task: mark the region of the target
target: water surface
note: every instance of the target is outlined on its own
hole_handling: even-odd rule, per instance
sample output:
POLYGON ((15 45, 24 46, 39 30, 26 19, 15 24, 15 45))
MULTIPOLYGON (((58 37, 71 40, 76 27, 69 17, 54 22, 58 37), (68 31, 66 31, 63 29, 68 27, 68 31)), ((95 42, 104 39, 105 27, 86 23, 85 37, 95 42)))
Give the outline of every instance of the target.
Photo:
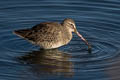
POLYGON ((52 1, 46 0, 10 0, 1 0, 0 5, 0 79, 3 80, 68 80, 66 79, 73 80, 120 80, 120 25, 120 1, 118 0, 62 0, 56 0, 52 1), (33 45, 25 40, 20 38, 12 33, 13 30, 25 28, 29 28, 41 22, 48 21, 56 21, 60 22, 65 18, 72 18, 75 20, 77 27, 78 31, 92 44, 92 54, 88 54, 87 49, 87 47, 81 39, 74 34, 73 33, 74 36, 72 40, 69 44, 58 49, 48 51, 44 51, 40 50, 38 46, 33 45))

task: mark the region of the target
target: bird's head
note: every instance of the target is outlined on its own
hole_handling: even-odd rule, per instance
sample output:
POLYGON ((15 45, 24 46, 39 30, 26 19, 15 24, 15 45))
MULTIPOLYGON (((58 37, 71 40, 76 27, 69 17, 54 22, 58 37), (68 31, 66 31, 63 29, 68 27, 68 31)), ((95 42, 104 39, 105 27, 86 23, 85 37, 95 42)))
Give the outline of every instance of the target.
POLYGON ((91 51, 91 47, 88 42, 77 30, 75 23, 75 21, 69 18, 68 18, 64 19, 64 20, 62 24, 67 27, 67 30, 68 28, 70 32, 73 32, 77 34, 88 46, 88 50, 91 51))
POLYGON ((65 20, 64 18, 63 25, 67 27, 70 32, 75 32, 77 30, 76 27, 74 20, 70 19, 71 18, 66 18, 65 20))

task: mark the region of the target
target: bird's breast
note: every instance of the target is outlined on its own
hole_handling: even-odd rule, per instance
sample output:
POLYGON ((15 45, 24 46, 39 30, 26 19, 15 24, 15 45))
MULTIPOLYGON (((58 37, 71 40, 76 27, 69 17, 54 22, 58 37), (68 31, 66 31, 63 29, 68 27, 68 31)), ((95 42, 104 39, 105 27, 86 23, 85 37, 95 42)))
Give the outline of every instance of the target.
POLYGON ((69 43, 71 41, 72 37, 72 33, 70 32, 64 32, 63 34, 63 38, 62 38, 64 45, 69 43))

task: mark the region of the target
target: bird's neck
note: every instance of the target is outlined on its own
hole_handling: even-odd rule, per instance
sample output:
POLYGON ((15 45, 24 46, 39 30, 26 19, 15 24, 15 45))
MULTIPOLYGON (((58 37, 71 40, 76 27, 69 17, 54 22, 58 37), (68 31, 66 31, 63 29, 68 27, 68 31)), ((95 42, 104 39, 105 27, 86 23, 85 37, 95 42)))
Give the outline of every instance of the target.
POLYGON ((62 26, 65 28, 62 28, 62 30, 63 38, 62 38, 65 44, 67 44, 72 38, 72 33, 68 28, 67 26, 62 26))

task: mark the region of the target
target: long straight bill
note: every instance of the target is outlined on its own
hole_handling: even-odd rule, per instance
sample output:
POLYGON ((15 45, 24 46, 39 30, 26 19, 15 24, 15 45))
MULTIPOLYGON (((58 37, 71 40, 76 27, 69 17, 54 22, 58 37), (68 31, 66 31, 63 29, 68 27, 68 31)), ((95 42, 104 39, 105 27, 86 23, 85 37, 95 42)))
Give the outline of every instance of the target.
POLYGON ((86 43, 87 46, 88 44, 88 52, 91 53, 91 46, 85 38, 77 31, 76 30, 76 34, 86 43))

